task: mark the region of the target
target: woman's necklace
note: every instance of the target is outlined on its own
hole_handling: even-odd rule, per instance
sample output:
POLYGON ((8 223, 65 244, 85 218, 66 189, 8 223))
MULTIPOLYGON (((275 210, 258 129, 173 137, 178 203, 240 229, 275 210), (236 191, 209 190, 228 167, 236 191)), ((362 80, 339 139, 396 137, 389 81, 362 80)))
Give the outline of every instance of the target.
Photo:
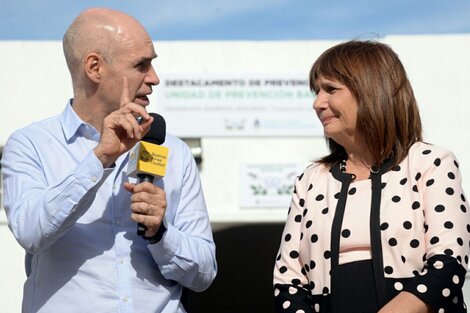
MULTIPOLYGON (((343 159, 340 163, 340 170, 342 173, 346 173, 346 159, 343 159)), ((356 178, 356 175, 352 173, 351 179, 353 182, 356 178)))
MULTIPOLYGON (((343 159, 340 163, 340 171, 344 173, 346 173, 346 165, 347 159, 343 159)), ((374 165, 375 166, 370 167, 369 170, 371 174, 377 174, 379 172, 379 168, 378 167, 374 165)), ((356 179, 356 175, 353 173, 351 173, 352 177, 351 179, 354 180, 356 179)))

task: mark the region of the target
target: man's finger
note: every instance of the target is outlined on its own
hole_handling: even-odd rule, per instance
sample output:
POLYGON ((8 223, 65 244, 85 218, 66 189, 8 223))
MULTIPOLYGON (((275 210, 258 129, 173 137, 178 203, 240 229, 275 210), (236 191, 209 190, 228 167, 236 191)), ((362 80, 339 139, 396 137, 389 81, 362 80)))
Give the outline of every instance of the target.
POLYGON ((123 78, 123 84, 122 91, 121 95, 120 104, 121 107, 125 105, 131 101, 128 82, 126 75, 123 78))

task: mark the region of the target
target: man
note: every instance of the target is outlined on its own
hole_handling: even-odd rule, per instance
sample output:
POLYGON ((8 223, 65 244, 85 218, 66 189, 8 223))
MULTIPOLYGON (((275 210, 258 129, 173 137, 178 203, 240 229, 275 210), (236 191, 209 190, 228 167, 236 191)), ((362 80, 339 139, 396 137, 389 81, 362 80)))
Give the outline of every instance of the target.
POLYGON ((23 312, 186 312, 180 301, 183 286, 200 292, 210 285, 216 274, 215 248, 196 165, 188 147, 180 140, 170 135, 166 136, 164 145, 170 148, 166 177, 154 183, 138 183, 127 175, 128 152, 148 131, 153 120, 145 108, 149 103, 148 96, 159 81, 151 62, 156 56, 151 38, 139 22, 124 13, 108 9, 97 8, 84 11, 74 20, 64 36, 63 45, 65 57, 72 77, 74 97, 67 104, 62 114, 33 124, 12 134, 4 149, 2 164, 4 179, 4 204, 12 232, 26 252, 26 268, 27 278, 24 288, 23 312), (147 227, 144 239, 136 234, 137 222, 147 227), (135 116, 141 116, 143 121, 139 124, 135 116))

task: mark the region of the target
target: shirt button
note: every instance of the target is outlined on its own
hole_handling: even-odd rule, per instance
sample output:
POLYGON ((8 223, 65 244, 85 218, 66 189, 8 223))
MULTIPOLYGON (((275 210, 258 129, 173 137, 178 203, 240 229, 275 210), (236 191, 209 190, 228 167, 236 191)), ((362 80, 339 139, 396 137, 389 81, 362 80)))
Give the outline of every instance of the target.
POLYGON ((120 219, 116 218, 115 220, 115 224, 116 226, 120 226, 121 224, 121 223, 120 219))
POLYGON ((123 302, 127 302, 128 300, 128 296, 124 295, 122 298, 123 302))
POLYGON ((96 176, 92 176, 91 180, 92 182, 96 182, 97 180, 96 176))
POLYGON ((126 261, 122 258, 119 260, 120 264, 124 264, 125 262, 126 261))

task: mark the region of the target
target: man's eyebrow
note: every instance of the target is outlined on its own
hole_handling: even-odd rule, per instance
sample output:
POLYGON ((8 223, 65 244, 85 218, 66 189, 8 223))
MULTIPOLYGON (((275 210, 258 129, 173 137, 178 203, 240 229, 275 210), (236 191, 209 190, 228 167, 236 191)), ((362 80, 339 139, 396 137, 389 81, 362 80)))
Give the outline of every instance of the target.
POLYGON ((139 58, 135 60, 135 64, 138 64, 144 62, 150 62, 157 57, 156 54, 155 56, 149 57, 139 57, 139 58))

